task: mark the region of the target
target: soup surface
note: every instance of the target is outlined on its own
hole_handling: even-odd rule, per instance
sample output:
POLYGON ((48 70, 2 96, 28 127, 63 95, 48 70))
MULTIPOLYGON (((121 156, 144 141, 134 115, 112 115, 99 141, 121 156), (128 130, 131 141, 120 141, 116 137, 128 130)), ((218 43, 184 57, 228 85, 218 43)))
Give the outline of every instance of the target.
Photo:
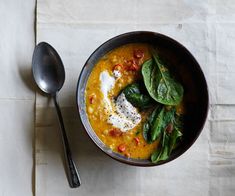
MULTIPOLYGON (((122 92, 125 87, 138 81, 142 78, 141 73, 141 67, 144 62, 151 58, 150 46, 146 44, 140 44, 130 44, 122 46, 113 50, 101 58, 94 67, 89 77, 86 88, 86 108, 90 124, 97 135, 105 145, 109 147, 114 151, 122 154, 127 157, 144 159, 148 159, 157 148, 159 144, 159 138, 150 143, 145 140, 143 136, 143 125, 147 118, 152 113, 154 108, 150 107, 146 109, 139 109, 130 104, 125 97, 122 92)), ((183 108, 181 103, 176 107, 177 113, 182 113, 183 108)))

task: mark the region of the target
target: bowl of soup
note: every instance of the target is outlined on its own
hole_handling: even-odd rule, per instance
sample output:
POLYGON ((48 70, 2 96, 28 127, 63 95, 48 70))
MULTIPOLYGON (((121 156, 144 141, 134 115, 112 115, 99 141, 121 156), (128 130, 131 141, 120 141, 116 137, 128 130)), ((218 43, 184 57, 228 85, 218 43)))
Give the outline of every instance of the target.
POLYGON ((96 49, 87 60, 80 74, 77 87, 77 106, 81 121, 87 133, 94 143, 105 153, 116 160, 132 165, 141 166, 154 166, 166 163, 178 157, 191 147, 202 131, 207 116, 208 108, 208 90, 206 80, 199 64, 193 56, 182 44, 167 36, 159 33, 143 31, 124 33, 109 40, 96 49))

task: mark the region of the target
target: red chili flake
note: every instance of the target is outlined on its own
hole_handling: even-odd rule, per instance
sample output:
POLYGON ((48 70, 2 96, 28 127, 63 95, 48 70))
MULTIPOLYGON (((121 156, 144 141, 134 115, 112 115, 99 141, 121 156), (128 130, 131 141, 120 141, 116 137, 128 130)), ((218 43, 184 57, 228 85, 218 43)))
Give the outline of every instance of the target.
POLYGON ((120 152, 124 152, 126 149, 126 148, 125 144, 120 144, 118 147, 118 151, 120 152))
POLYGON ((140 68, 141 67, 136 64, 132 64, 134 65, 130 66, 130 70, 133 71, 138 71, 140 68))
POLYGON ((173 124, 171 123, 167 125, 169 126, 166 127, 166 132, 170 134, 171 132, 172 134, 173 128, 173 124))
POLYGON ((138 145, 140 144, 140 141, 138 137, 135 137, 134 140, 137 146, 138 145))
POLYGON ((121 64, 116 64, 115 66, 114 64, 113 71, 116 70, 121 71, 123 67, 123 65, 121 64))
POLYGON ((137 49, 138 50, 134 50, 134 57, 138 59, 143 58, 144 57, 144 53, 143 50, 137 49))
POLYGON ((113 137, 118 137, 122 135, 122 131, 120 129, 114 128, 109 131, 109 135, 113 137))
POLYGON ((137 63, 137 62, 132 59, 133 60, 128 60, 127 62, 127 66, 124 68, 128 71, 137 71, 141 68, 140 67, 137 63))
POLYGON ((89 103, 92 104, 93 104, 96 96, 93 94, 90 96, 89 97, 89 103))
POLYGON ((127 66, 130 66, 134 64, 137 64, 137 61, 134 59, 129 59, 131 60, 127 60, 126 63, 127 66))

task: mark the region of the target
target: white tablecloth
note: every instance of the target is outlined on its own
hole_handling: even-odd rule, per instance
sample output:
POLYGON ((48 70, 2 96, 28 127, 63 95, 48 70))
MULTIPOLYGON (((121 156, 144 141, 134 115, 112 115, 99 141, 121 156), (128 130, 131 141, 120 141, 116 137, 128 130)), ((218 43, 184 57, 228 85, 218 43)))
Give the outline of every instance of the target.
POLYGON ((177 196, 188 195, 222 195, 230 196, 234 195, 235 172, 234 168, 235 158, 234 110, 235 80, 235 36, 235 1, 182 1, 159 0, 105 1, 85 0, 55 1, 39 0, 37 10, 37 42, 46 41, 52 44, 59 52, 64 62, 67 75, 65 85, 60 94, 60 102, 62 106, 67 130, 69 134, 75 159, 80 171, 83 184, 79 189, 71 190, 68 186, 61 161, 60 142, 57 131, 58 127, 52 108, 46 109, 48 105, 45 98, 37 95, 37 114, 36 121, 41 126, 36 128, 37 136, 37 142, 36 147, 38 151, 36 155, 37 160, 36 169, 36 195, 95 195, 99 196, 120 195, 173 195, 177 196), (78 120, 75 104, 75 94, 77 81, 81 68, 91 52, 108 39, 121 33, 135 30, 149 30, 163 33, 172 37, 179 41, 189 49, 200 63, 208 81, 210 92, 210 111, 208 120, 202 133, 194 145, 186 153, 176 160, 160 167, 148 168, 131 167, 114 161, 104 155, 90 142, 78 120))
POLYGON ((16 0, 1 0, 0 5, 0 39, 1 37, 0 44, 0 101, 0 196, 14 196, 18 195, 31 196, 34 190, 33 181, 34 170, 33 165, 34 128, 34 118, 35 92, 31 76, 31 62, 32 54, 35 43, 34 25, 35 15, 35 1, 16 0))
POLYGON ((0 44, 1 80, 0 84, 2 88, 0 95, 1 112, 0 139, 0 195, 32 195, 35 187, 35 196, 94 195, 101 196, 120 195, 132 196, 165 195, 187 195, 234 196, 235 186, 235 98, 235 2, 231 0, 200 0, 196 1, 184 0, 171 1, 167 0, 121 0, 117 1, 73 0, 38 0, 36 13, 37 19, 36 37, 37 42, 46 41, 53 45, 58 51, 62 58, 66 71, 66 79, 65 84, 59 95, 60 102, 75 161, 81 174, 82 186, 77 189, 70 189, 67 182, 62 163, 63 157, 58 128, 58 124, 53 106, 49 100, 40 94, 36 94, 36 107, 34 111, 34 87, 30 76, 31 59, 34 43, 34 17, 35 1, 17 1, 10 0, 1 2, 0 8, 1 40, 0 44), (207 122, 203 131, 196 143, 184 154, 176 160, 160 167, 148 168, 142 168, 129 166, 116 162, 99 151, 86 135, 79 121, 75 105, 75 94, 77 81, 81 68, 88 57, 101 43, 114 36, 131 30, 149 30, 163 33, 176 39, 188 48, 200 63, 208 81, 210 93, 210 110, 207 122), (35 169, 33 165, 33 151, 34 141, 36 142, 35 151, 35 169))

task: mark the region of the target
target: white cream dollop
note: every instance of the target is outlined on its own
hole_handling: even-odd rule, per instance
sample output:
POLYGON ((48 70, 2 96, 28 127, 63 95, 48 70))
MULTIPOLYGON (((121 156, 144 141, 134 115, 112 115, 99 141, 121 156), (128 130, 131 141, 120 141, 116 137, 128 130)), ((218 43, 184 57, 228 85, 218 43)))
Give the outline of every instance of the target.
POLYGON ((108 116, 107 122, 111 124, 115 127, 120 129, 121 131, 125 132, 129 130, 134 128, 137 124, 139 124, 141 120, 141 116, 138 112, 136 108, 129 102, 128 101, 123 93, 120 94, 115 101, 113 100, 111 101, 108 96, 109 91, 114 87, 116 81, 114 77, 110 75, 107 71, 102 71, 99 78, 100 80, 100 85, 101 91, 103 94, 104 100, 105 110, 109 117, 108 116))
POLYGON ((102 72, 101 73, 99 79, 100 79, 101 85, 101 90, 103 94, 104 98, 105 105, 109 108, 105 108, 108 110, 111 110, 112 108, 110 99, 108 97, 108 92, 114 87, 115 83, 115 78, 109 75, 108 71, 104 71, 102 72))
POLYGON ((121 93, 118 97, 114 104, 115 106, 116 111, 109 116, 108 121, 109 123, 118 128, 123 132, 125 132, 129 130, 134 128, 137 124, 139 124, 141 120, 141 116, 138 112, 136 108, 129 102, 128 101, 125 96, 124 93, 121 93))

